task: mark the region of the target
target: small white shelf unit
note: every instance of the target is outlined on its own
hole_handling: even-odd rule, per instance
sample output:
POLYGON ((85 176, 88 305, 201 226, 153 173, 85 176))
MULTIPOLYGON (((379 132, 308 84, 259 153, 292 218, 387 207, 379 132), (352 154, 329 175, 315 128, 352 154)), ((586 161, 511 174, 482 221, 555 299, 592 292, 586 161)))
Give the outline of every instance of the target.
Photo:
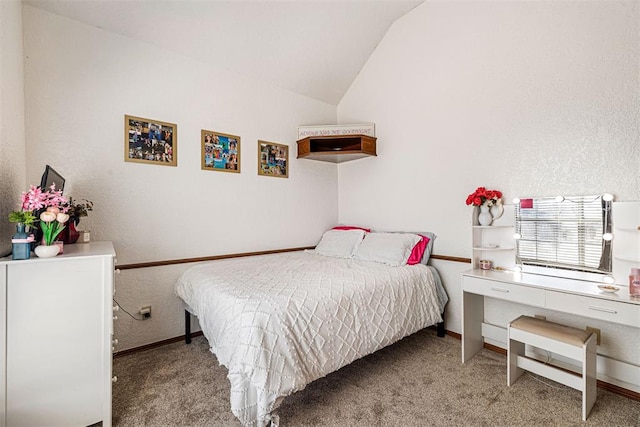
POLYGON ((512 269, 515 265, 516 243, 514 237, 515 211, 514 205, 503 205, 504 209, 503 215, 488 226, 480 226, 478 222, 479 207, 474 207, 472 215, 472 264, 474 269, 480 268, 480 260, 488 260, 492 261, 494 267, 499 267, 505 269, 512 269))

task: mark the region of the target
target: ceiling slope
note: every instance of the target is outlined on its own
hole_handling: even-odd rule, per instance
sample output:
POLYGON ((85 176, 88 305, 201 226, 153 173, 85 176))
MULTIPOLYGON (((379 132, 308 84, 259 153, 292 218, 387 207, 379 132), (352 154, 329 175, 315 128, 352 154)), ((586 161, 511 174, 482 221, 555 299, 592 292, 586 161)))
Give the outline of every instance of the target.
POLYGON ((274 1, 122 0, 23 0, 26 4, 121 35, 146 42, 183 55, 263 81, 330 104, 337 105, 365 63, 394 21, 415 7, 423 1, 356 1, 274 1))

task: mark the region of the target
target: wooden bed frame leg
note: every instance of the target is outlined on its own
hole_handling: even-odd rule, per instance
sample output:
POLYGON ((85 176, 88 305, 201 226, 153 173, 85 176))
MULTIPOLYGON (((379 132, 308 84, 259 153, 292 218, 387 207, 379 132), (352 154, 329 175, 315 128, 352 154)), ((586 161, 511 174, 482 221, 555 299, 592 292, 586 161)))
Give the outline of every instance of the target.
POLYGON ((191 341, 191 317, 190 313, 186 310, 185 311, 185 343, 190 345, 191 341))

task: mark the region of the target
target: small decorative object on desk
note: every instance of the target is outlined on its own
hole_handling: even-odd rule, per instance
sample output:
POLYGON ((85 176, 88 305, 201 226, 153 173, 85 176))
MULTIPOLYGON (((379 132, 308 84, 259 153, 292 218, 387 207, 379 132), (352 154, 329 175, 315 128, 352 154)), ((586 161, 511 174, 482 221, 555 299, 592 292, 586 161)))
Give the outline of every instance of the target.
POLYGON ((478 207, 480 211, 478 215, 478 224, 482 226, 488 226, 492 224, 493 220, 502 216, 503 210, 501 198, 502 198, 502 193, 497 190, 488 190, 484 187, 478 187, 474 192, 469 195, 466 200, 466 204, 478 207), (493 212, 495 216, 491 216, 493 212))
POLYGON ((612 292, 617 292, 620 288, 616 286, 607 284, 601 284, 603 285, 598 285, 598 288, 601 290, 605 292, 609 292, 614 293, 612 292))
MULTIPOLYGON (((69 217, 64 211, 64 205, 68 202, 62 195, 62 191, 55 191, 55 184, 44 192, 41 187, 31 186, 28 192, 23 192, 21 196, 21 210, 12 212, 9 216, 9 221, 31 227, 35 226, 38 221, 38 218, 33 213, 37 211, 43 211, 39 216, 39 226, 43 233, 42 246, 54 246, 56 249, 35 249, 36 255, 45 257, 57 255, 60 250, 60 246, 53 244, 56 238, 65 227, 64 223, 68 221, 69 217)), ((26 237, 27 242, 23 242, 24 235, 20 234, 21 225, 17 225, 20 236, 15 239, 17 244, 31 243, 34 237, 26 237)), ((14 259, 27 259, 25 258, 15 258, 24 256, 24 247, 14 247, 14 259)))
POLYGON ((479 263, 481 269, 484 270, 491 270, 493 265, 492 261, 490 260, 480 260, 479 263))
POLYGON ((636 297, 640 297, 640 268, 632 268, 630 273, 629 280, 629 290, 630 296, 636 297))

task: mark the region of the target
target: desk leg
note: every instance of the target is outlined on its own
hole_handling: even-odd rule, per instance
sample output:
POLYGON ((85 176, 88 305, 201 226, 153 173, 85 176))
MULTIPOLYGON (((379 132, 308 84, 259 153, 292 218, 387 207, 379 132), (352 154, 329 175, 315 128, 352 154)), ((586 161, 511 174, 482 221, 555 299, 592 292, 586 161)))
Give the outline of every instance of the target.
POLYGON ((484 343, 482 335, 482 324, 484 320, 484 296, 462 291, 462 364, 470 359, 482 349, 484 343))

